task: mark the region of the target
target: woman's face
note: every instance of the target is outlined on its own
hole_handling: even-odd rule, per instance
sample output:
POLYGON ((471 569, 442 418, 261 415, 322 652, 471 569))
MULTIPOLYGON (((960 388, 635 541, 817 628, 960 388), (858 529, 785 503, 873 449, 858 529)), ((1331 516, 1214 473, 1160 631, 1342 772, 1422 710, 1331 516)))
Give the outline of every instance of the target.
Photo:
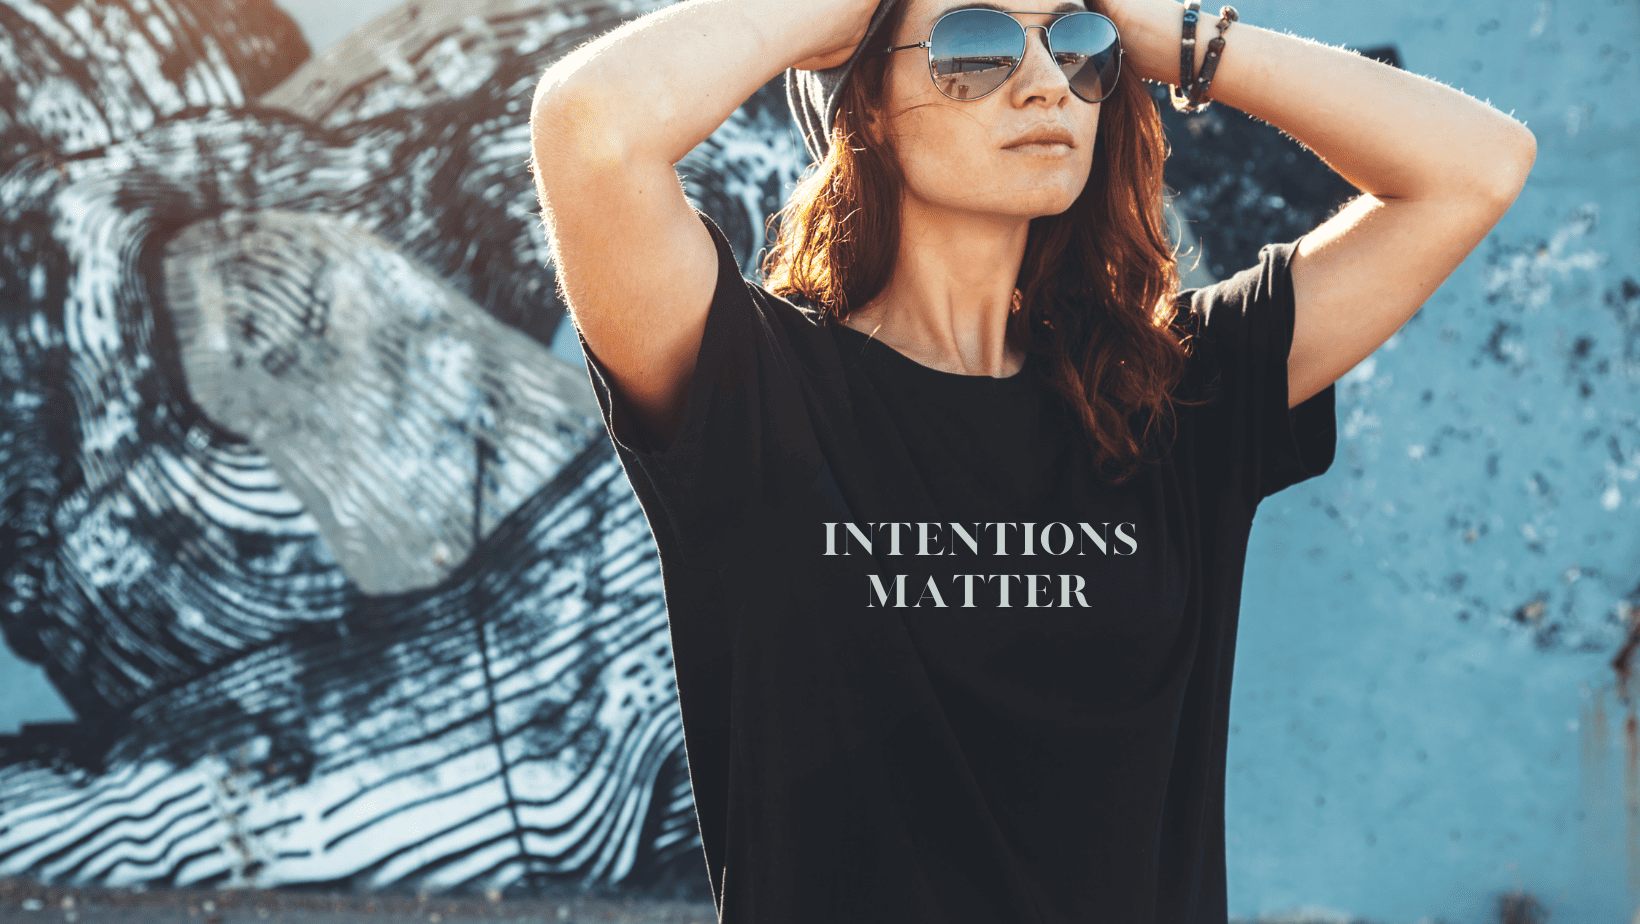
MULTIPOLYGON (((1063 212, 1073 204, 1088 180, 1101 105, 1084 102, 1071 91, 1067 79, 1048 54, 1045 29, 1029 29, 1026 57, 1002 86, 978 100, 960 101, 945 96, 930 79, 926 49, 894 52, 888 65, 882 111, 871 130, 891 134, 905 176, 907 205, 934 211, 951 211, 1026 219, 1063 212)), ((908 0, 910 5, 892 43, 897 46, 926 41, 937 18, 954 9, 991 4, 959 0, 908 0)), ((1031 12, 1013 17, 1025 26, 1050 25, 1054 13, 1086 10, 1082 4, 1050 0, 1004 0, 1006 10, 1031 12)))

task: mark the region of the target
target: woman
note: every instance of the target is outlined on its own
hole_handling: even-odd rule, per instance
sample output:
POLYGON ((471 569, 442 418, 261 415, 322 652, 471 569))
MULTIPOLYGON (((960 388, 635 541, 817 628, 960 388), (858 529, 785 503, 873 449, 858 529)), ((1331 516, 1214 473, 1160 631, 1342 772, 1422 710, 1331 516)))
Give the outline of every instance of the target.
POLYGON ((1259 499, 1327 468, 1334 450, 1332 382, 1394 333, 1485 235, 1522 188, 1536 145, 1522 125, 1458 92, 1351 54, 1221 17, 1201 16, 1191 43, 1180 7, 1164 0, 1098 2, 1107 22, 1059 0, 1011 0, 1006 10, 948 17, 964 0, 689 0, 633 22, 572 54, 545 74, 533 109, 535 167, 558 269, 611 435, 646 512, 661 555, 691 777, 710 878, 723 921, 1225 921, 1223 774, 1233 645, 1247 535, 1259 499), (1296 243, 1266 247, 1256 268, 1182 295, 1161 228, 1161 133, 1141 79, 1189 84, 1194 105, 1212 98, 1272 123, 1309 146, 1365 194, 1296 243), (825 157, 788 208, 765 288, 743 281, 723 235, 687 205, 673 166, 762 84, 785 71, 811 150, 825 157))

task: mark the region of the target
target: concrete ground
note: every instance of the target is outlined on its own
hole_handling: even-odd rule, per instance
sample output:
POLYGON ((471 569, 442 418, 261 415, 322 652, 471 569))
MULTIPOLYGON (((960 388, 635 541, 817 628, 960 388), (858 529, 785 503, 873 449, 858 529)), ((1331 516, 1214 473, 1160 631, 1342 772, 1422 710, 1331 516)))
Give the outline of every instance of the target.
POLYGON ((526 921, 550 924, 717 924, 713 905, 672 901, 604 900, 588 898, 523 900, 422 897, 411 895, 340 895, 248 889, 222 890, 168 890, 84 889, 42 884, 22 879, 0 878, 0 922, 32 922, 38 924, 297 924, 377 924, 415 921, 430 924, 495 924, 526 921))
MULTIPOLYGON (((0 924, 276 924, 386 924, 390 922, 425 922, 431 924, 499 924, 506 921, 548 924, 718 924, 711 903, 629 899, 566 898, 562 899, 451 898, 394 894, 354 895, 249 889, 185 889, 145 890, 78 888, 42 884, 27 879, 0 877, 0 924)), ((1499 895, 1488 924, 1546 924, 1549 909, 1528 892, 1499 895)), ((1334 913, 1297 910, 1249 919, 1232 919, 1231 924, 1374 924, 1334 913)), ((1419 924, 1448 924, 1427 919, 1419 924)), ((1631 924, 1640 924, 1639 911, 1631 924)))

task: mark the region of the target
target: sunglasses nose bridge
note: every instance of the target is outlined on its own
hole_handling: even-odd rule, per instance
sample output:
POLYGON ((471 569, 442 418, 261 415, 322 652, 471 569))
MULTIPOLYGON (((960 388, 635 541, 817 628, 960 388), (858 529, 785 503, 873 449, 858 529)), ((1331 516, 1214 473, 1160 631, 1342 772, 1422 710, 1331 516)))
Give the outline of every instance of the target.
POLYGON ((1050 25, 1030 25, 1020 24, 1026 38, 1026 46, 1024 55, 1010 77, 1014 80, 1020 80, 1019 72, 1028 67, 1027 61, 1034 56, 1030 37, 1030 30, 1035 29, 1041 30, 1040 42, 1041 52, 1045 57, 1043 66, 1047 69, 1041 73, 1050 75, 1050 80, 1056 77, 1065 84, 1065 89, 1069 92, 1069 83, 1064 74, 1055 64, 1049 37, 1050 25))

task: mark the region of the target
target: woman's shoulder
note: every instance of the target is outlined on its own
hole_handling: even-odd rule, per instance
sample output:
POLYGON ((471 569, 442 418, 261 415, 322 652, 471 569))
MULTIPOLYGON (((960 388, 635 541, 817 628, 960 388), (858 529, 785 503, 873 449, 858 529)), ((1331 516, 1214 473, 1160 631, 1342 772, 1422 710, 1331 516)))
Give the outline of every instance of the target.
POLYGON ((740 260, 727 236, 710 216, 697 210, 698 216, 707 229, 716 247, 718 266, 718 290, 714 295, 714 307, 731 307, 729 303, 746 298, 755 312, 769 321, 800 335, 810 336, 827 325, 827 315, 798 293, 780 294, 765 286, 764 281, 749 273, 740 260))
POLYGON ((837 323, 816 305, 799 293, 784 293, 769 289, 753 277, 743 277, 743 282, 756 298, 761 301, 768 311, 778 316, 784 324, 808 331, 822 331, 837 323))
POLYGON ((1260 248, 1255 261, 1239 271, 1223 279, 1183 289, 1177 293, 1178 323, 1196 328, 1233 322, 1227 314, 1243 315, 1252 303, 1277 302, 1291 298, 1291 260, 1298 246, 1298 241, 1268 243, 1260 248), (1216 311, 1226 305, 1236 306, 1235 312, 1216 311))
POLYGON ((842 325, 799 293, 783 293, 770 289, 754 278, 742 276, 738 280, 761 323, 770 333, 771 346, 797 365, 809 368, 830 367, 838 362, 835 328, 842 325))

